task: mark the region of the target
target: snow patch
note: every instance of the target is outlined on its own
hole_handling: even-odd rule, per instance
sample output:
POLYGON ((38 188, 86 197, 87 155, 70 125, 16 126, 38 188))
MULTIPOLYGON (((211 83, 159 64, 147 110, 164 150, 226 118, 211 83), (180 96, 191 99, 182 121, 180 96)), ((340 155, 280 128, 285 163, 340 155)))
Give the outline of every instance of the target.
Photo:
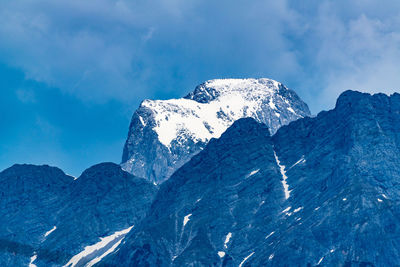
POLYGON ((36 267, 38 266, 32 263, 37 259, 37 257, 36 252, 31 256, 30 260, 29 267, 36 267))
POLYGON ((224 243, 224 247, 227 248, 227 244, 228 244, 232 236, 232 234, 230 231, 226 236, 224 243))
POLYGON ((76 177, 73 175, 66 173, 66 175, 71 177, 74 179, 72 180, 76 180, 79 178, 77 177, 76 177))
POLYGON ((146 126, 146 124, 141 116, 139 116, 139 119, 142 125, 145 126, 146 126))
POLYGON ((53 228, 45 233, 44 236, 45 237, 49 236, 52 232, 56 230, 57 228, 55 225, 53 228))
POLYGON ((189 214, 185 216, 183 222, 183 226, 184 226, 189 222, 190 218, 192 215, 193 214, 189 214))
POLYGON ((288 199, 290 197, 290 193, 289 186, 286 181, 288 177, 287 177, 285 169, 285 166, 280 164, 279 158, 278 157, 275 151, 274 150, 274 154, 276 162, 280 169, 281 174, 283 179, 282 182, 284 188, 285 198, 286 199, 288 199))
POLYGON ((221 251, 218 251, 218 255, 221 259, 222 258, 225 256, 225 252, 221 251))
POLYGON ((301 164, 307 161, 305 160, 304 155, 299 159, 299 160, 290 167, 290 169, 294 167, 299 164, 301 164))
POLYGON ((300 207, 296 209, 292 212, 296 213, 303 209, 303 207, 300 207))
POLYGON ((276 110, 277 109, 275 103, 274 105, 273 100, 271 96, 269 103, 270 108, 276 110))
POLYGON ((123 239, 123 238, 117 242, 109 249, 106 252, 90 261, 86 266, 87 267, 91 267, 98 263, 99 262, 105 257, 114 251, 121 243, 123 239))
POLYGON ((239 265, 239 267, 242 267, 243 265, 255 252, 252 252, 252 253, 245 257, 239 265))
POLYGON ((247 178, 248 178, 258 173, 260 169, 256 169, 258 170, 254 170, 249 173, 246 177, 247 178))
MULTIPOLYGON (((266 99, 269 99, 268 106, 271 110, 275 110, 287 108, 292 113, 301 118, 289 105, 287 99, 279 94, 280 83, 269 79, 221 79, 208 81, 201 86, 205 88, 211 88, 217 92, 217 96, 212 100, 207 103, 200 103, 194 100, 185 98, 164 100, 146 100, 142 102, 141 107, 146 107, 153 111, 155 123, 154 130, 157 134, 160 142, 167 147, 171 146, 172 141, 179 140, 183 142, 188 139, 198 142, 207 142, 212 138, 219 138, 224 131, 229 127, 238 119, 247 117, 258 118, 258 113, 265 108, 266 99), (273 100, 275 95, 281 96, 281 99, 273 100)), ((145 122, 139 117, 142 124, 145 122)))
POLYGON ((87 266, 91 266, 98 262, 107 255, 114 251, 118 246, 124 237, 129 233, 133 226, 120 231, 118 231, 111 235, 106 237, 100 237, 100 241, 94 245, 86 246, 83 251, 76 255, 72 257, 68 263, 63 266, 70 267, 78 266, 78 263, 88 257, 103 249, 114 241, 118 240, 111 248, 101 255, 91 260, 88 264, 93 264, 87 266))
POLYGON ((281 212, 283 213, 287 213, 291 208, 291 206, 288 207, 281 212))
POLYGON ((264 238, 267 239, 275 233, 275 231, 273 231, 264 238))

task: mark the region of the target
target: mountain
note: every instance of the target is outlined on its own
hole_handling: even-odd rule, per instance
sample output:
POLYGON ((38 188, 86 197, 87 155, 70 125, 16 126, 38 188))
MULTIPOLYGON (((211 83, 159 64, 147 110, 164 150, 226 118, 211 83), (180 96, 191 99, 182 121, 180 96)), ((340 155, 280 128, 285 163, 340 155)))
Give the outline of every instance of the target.
POLYGON ((222 264, 239 264, 238 259, 248 256, 248 249, 263 241, 266 235, 271 232, 279 214, 284 207, 285 197, 282 187, 280 170, 276 163, 270 134, 267 127, 250 118, 237 120, 219 139, 212 139, 203 151, 195 156, 161 185, 148 216, 125 240, 117 254, 103 262, 104 266, 167 266, 171 265, 182 266, 218 266, 222 264))
POLYGON ((125 170, 137 176, 142 177, 156 183, 160 183, 168 179, 171 174, 185 163, 194 155, 203 149, 211 138, 218 138, 236 120, 246 117, 251 117, 267 125, 271 133, 275 133, 278 128, 300 118, 310 115, 308 107, 293 91, 276 81, 268 79, 221 79, 208 81, 196 87, 194 91, 183 98, 166 100, 145 100, 135 112, 130 125, 128 137, 123 152, 122 165, 125 170))
POLYGON ((35 266, 83 266, 83 264, 93 264, 112 251, 122 240, 129 231, 144 217, 152 201, 157 189, 153 184, 144 179, 135 177, 121 169, 119 165, 111 163, 103 163, 94 166, 83 172, 81 176, 77 179, 67 176, 59 169, 46 166, 17 165, 0 173, 0 190, 2 197, 0 201, 1 213, 3 220, 0 220, 3 229, 0 244, 1 249, 0 260, 1 266, 27 266, 30 262, 35 266))
POLYGON ((147 216, 138 226, 129 233, 117 251, 104 259, 100 266, 265 266, 397 266, 400 258, 399 222, 400 178, 400 94, 389 96, 382 94, 371 95, 347 90, 339 98, 334 110, 321 112, 316 117, 299 119, 281 128, 270 138, 266 126, 249 119, 238 120, 218 139, 212 139, 204 149, 174 173, 169 180, 162 184, 147 216))
POLYGON ((40 246, 46 232, 50 230, 57 222, 60 210, 69 193, 68 187, 73 182, 73 178, 64 174, 60 169, 47 166, 19 165, 15 165, 0 173, 0 230, 0 266, 27 266, 31 258, 34 254, 34 250, 40 246))
POLYGON ((256 266, 262 263, 273 253, 272 265, 283 265, 287 262, 299 262, 332 266, 397 266, 400 258, 399 222, 400 214, 399 206, 400 178, 400 95, 396 93, 391 96, 380 94, 371 95, 347 90, 338 99, 334 110, 320 113, 316 118, 297 121, 281 129, 273 138, 275 149, 282 165, 288 166, 286 169, 287 181, 292 192, 288 203, 292 208, 303 207, 298 213, 287 218, 285 228, 277 229, 273 245, 257 249, 249 264, 256 266))

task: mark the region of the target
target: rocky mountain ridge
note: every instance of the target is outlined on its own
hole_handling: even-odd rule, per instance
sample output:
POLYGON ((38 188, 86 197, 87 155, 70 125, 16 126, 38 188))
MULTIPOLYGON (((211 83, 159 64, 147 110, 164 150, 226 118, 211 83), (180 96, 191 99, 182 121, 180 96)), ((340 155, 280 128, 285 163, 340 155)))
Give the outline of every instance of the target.
POLYGON ((0 173, 0 225, 2 230, 0 234, 0 266, 62 266, 70 262, 69 266, 82 266, 100 258, 110 250, 110 245, 118 241, 125 235, 121 234, 113 239, 112 235, 119 231, 131 228, 144 218, 156 191, 156 187, 144 179, 135 177, 123 171, 119 165, 112 163, 102 163, 88 169, 77 179, 67 175, 58 168, 46 166, 22 165, 16 165, 0 173), (105 237, 109 237, 107 242, 100 243, 105 237), (94 250, 87 247, 97 244, 94 250))
POLYGON ((319 113, 317 117, 300 119, 280 128, 272 138, 265 135, 266 129, 251 119, 243 119, 236 122, 217 140, 212 140, 203 151, 196 155, 161 186, 148 215, 136 229, 128 235, 118 251, 105 259, 99 266, 104 266, 128 263, 141 266, 321 266, 396 266, 399 259, 400 246, 398 222, 399 215, 400 147, 400 94, 389 96, 382 94, 371 95, 347 90, 339 98, 334 110, 319 113))
POLYGON ((246 117, 251 117, 258 121, 267 124, 271 133, 275 133, 278 128, 294 120, 310 115, 308 106, 298 97, 296 93, 277 81, 263 78, 264 79, 223 79, 211 80, 197 86, 195 90, 183 98, 166 100, 144 100, 133 115, 127 140, 124 149, 122 160, 122 165, 125 170, 137 176, 146 178, 155 183, 160 183, 166 180, 176 170, 185 163, 194 155, 203 149, 212 138, 219 138, 222 133, 238 119, 246 117))

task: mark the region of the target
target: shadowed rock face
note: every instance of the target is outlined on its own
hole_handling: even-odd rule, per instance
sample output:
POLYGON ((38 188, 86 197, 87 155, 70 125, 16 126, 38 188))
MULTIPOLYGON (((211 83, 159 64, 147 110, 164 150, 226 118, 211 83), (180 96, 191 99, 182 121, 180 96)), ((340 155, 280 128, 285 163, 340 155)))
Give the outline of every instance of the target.
POLYGON ((288 166, 287 174, 291 192, 288 204, 294 208, 305 207, 300 211, 286 219, 286 227, 279 229, 272 245, 259 249, 250 262, 253 266, 264 263, 270 254, 274 254, 271 264, 279 266, 288 262, 308 263, 312 265, 320 264, 330 266, 396 266, 400 258, 399 252, 400 246, 398 222, 400 213, 398 208, 400 188, 400 150, 400 94, 389 96, 382 94, 370 95, 352 91, 348 91, 339 96, 335 110, 320 113, 316 118, 299 120, 280 130, 273 138, 276 152, 284 165, 288 166), (301 157, 305 160, 291 168, 301 157))
POLYGON ((300 119, 283 127, 270 139, 266 127, 248 119, 240 120, 225 132, 220 139, 211 141, 204 150, 194 157, 162 185, 148 215, 138 227, 129 234, 117 252, 105 259, 101 265, 162 266, 239 266, 314 266, 318 265, 337 266, 396 266, 400 259, 399 221, 400 175, 400 94, 388 96, 382 94, 370 95, 346 90, 339 98, 334 110, 320 113, 317 117, 300 119), (286 200, 282 181, 284 177, 291 195, 286 200))
POLYGON ((196 87, 196 89, 184 98, 164 100, 144 100, 133 115, 123 153, 122 164, 123 168, 129 172, 157 183, 161 183, 170 177, 170 175, 206 146, 211 138, 219 138, 223 132, 237 120, 241 118, 250 117, 267 125, 271 133, 275 133, 278 128, 294 120, 310 115, 308 107, 293 91, 276 81, 268 79, 221 79, 208 81, 196 87))
POLYGON ((248 254, 248 250, 263 241, 279 217, 284 204, 284 193, 282 189, 281 176, 274 157, 270 135, 267 127, 249 118, 236 121, 219 139, 212 139, 207 147, 181 168, 168 180, 162 184, 148 216, 135 231, 129 235, 117 254, 104 262, 104 266, 110 265, 153 266, 166 266, 171 265, 184 266, 189 265, 200 266, 220 265, 224 262, 237 265, 248 254), (218 251, 226 253, 225 257, 219 258, 218 251))
POLYGON ((34 250, 39 246, 43 239, 43 235, 56 224, 59 213, 65 202, 69 193, 69 186, 73 182, 73 178, 64 174, 60 169, 47 166, 19 165, 14 166, 0 173, 0 260, 0 266, 26 266, 29 262, 30 257, 34 254, 34 250))
POLYGON ((38 257, 33 263, 38 266, 60 266, 66 264, 72 256, 76 255, 86 247, 98 243, 100 237, 104 237, 137 224, 144 216, 151 203, 156 192, 156 187, 144 179, 135 177, 122 170, 119 165, 111 163, 103 163, 87 169, 77 180, 65 175, 60 169, 43 166, 19 165, 6 170, 0 174, 1 181, 0 185, 2 197, 0 202, 2 215, 7 219, 0 221, 3 230, 0 244, 1 254, 0 261, 2 266, 27 266, 33 254, 38 257))

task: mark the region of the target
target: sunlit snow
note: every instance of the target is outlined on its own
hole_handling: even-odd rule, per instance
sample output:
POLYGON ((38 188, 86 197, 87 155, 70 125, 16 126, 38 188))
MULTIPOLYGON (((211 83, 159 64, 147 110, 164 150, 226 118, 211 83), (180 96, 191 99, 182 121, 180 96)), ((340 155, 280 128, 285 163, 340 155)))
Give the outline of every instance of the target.
POLYGON ((239 267, 242 267, 245 262, 255 253, 253 251, 252 253, 245 257, 239 265, 239 267))
POLYGON ((51 230, 47 231, 44 235, 44 237, 46 237, 51 234, 51 233, 57 229, 57 228, 55 225, 51 230))
POLYGON ((184 226, 189 222, 190 218, 192 215, 193 214, 189 214, 185 216, 183 222, 183 226, 184 226))
POLYGON ((297 162, 293 164, 290 168, 292 168, 299 164, 306 162, 305 157, 304 159, 304 154, 297 162))
POLYGON ((288 207, 281 212, 283 213, 287 213, 291 208, 291 206, 288 207))
POLYGON ((36 252, 34 255, 33 253, 33 257, 32 255, 30 259, 29 267, 36 267, 38 266, 32 263, 37 259, 37 257, 36 252))
POLYGON ((300 207, 296 209, 292 212, 296 213, 303 209, 303 207, 300 207))
POLYGON ((228 244, 232 236, 232 234, 230 231, 226 236, 224 243, 224 247, 227 248, 227 244, 228 244))
POLYGON ((264 238, 267 239, 275 233, 275 231, 273 231, 264 238))
POLYGON ((260 169, 256 169, 258 170, 254 170, 249 173, 246 177, 247 178, 248 178, 254 175, 259 172, 260 169))
POLYGON ((280 169, 281 174, 283 179, 282 178, 282 182, 284 189, 285 197, 287 200, 290 196, 290 193, 289 186, 286 181, 288 177, 287 177, 285 169, 285 166, 280 164, 279 158, 278 157, 275 151, 274 150, 274 154, 276 162, 280 169))
POLYGON ((64 266, 71 267, 77 266, 80 261, 85 258, 95 253, 104 248, 111 243, 119 238, 118 242, 117 242, 109 249, 104 253, 99 256, 98 256, 91 260, 88 264, 92 264, 93 265, 99 261, 108 254, 115 250, 115 249, 120 243, 125 236, 134 227, 132 226, 128 228, 117 232, 109 236, 105 237, 101 237, 99 242, 93 245, 87 246, 85 247, 83 251, 76 255, 72 257, 68 263, 64 266))
MULTIPOLYGON (((149 108, 154 111, 155 127, 153 128, 157 134, 160 142, 165 146, 170 147, 173 140, 183 140, 189 138, 196 142, 207 142, 212 138, 217 138, 238 119, 246 117, 258 118, 258 114, 262 108, 265 108, 265 100, 269 98, 268 107, 272 110, 278 110, 273 98, 279 90, 280 83, 269 79, 221 79, 206 81, 205 86, 218 90, 218 96, 208 103, 202 103, 189 99, 182 98, 178 99, 162 100, 144 100, 140 106, 149 108)), ((297 114, 289 105, 285 98, 280 105, 299 117, 303 117, 297 114)), ((140 116, 141 124, 144 124, 140 116)))
POLYGON ((139 119, 142 125, 145 126, 146 126, 146 124, 141 116, 139 116, 139 119))

